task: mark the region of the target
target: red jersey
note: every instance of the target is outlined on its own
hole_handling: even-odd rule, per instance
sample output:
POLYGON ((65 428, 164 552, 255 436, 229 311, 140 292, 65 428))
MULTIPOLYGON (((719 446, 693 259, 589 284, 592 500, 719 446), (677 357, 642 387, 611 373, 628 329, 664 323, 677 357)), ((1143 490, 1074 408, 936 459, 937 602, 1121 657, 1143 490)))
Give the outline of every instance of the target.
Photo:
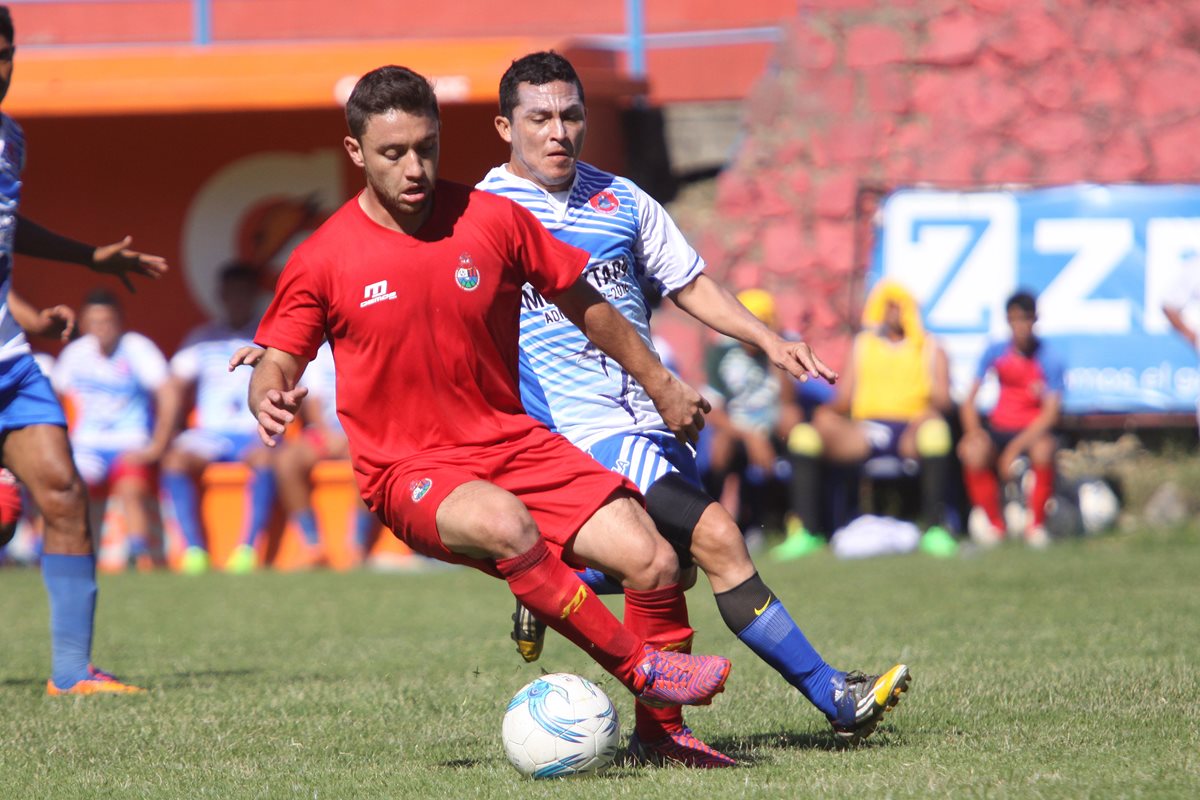
POLYGON ((588 262, 588 253, 557 241, 530 213, 509 200, 453 183, 438 181, 430 216, 414 236, 383 227, 366 216, 356 197, 346 203, 293 253, 280 277, 273 300, 258 329, 255 341, 311 361, 324 337, 330 340, 335 362, 337 411, 347 436, 362 495, 373 510, 385 474, 416 454, 453 463, 453 450, 462 445, 490 445, 517 437, 542 424, 525 414, 518 388, 518 332, 521 288, 527 282, 548 298, 571 287, 588 262))

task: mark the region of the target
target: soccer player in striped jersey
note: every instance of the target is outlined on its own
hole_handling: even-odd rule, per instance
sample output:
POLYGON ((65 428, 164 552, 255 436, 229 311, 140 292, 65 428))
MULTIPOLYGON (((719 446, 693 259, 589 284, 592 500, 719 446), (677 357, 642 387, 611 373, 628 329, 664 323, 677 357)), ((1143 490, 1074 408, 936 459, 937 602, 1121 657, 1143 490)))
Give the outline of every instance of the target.
MULTIPOLYGON (((49 597, 52 665, 47 691, 49 695, 141 692, 90 664, 97 590, 95 557, 83 484, 72 462, 65 417, 51 386, 35 362, 23 332, 6 303, 0 307, 0 460, 29 490, 45 521, 42 573, 49 597)), ((130 238, 97 248, 57 234, 20 215, 19 208, 25 153, 23 129, 7 115, 0 113, 0 297, 9 297, 14 253, 81 265, 103 274, 115 275, 132 291, 131 274, 157 278, 168 268, 164 259, 129 250, 130 238)), ((14 31, 9 8, 0 5, 0 103, 6 95, 13 75, 14 31)))
POLYGON ((170 441, 178 408, 177 394, 168 379, 167 361, 156 345, 143 335, 124 329, 122 309, 115 295, 103 288, 88 293, 80 314, 80 329, 84 335, 64 348, 50 376, 57 392, 71 400, 77 414, 70 436, 76 466, 97 503, 102 507, 108 495, 119 499, 125 520, 125 542, 117 541, 107 548, 102 545, 100 566, 103 571, 123 571, 128 561, 138 562, 151 557, 147 538, 155 522, 154 503, 157 487, 156 467, 170 441))
MULTIPOLYGON (((675 547, 683 564, 697 564, 708 574, 722 618, 736 635, 828 716, 840 741, 855 743, 872 732, 883 712, 894 705, 908 685, 908 669, 900 664, 878 677, 830 668, 806 639, 777 597, 760 579, 733 518, 701 489, 692 450, 669 432, 642 386, 626 371, 599 352, 553 303, 527 284, 523 289, 520 325, 520 376, 522 400, 529 413, 610 468, 628 477, 642 489, 655 525, 675 547)), ((490 171, 477 187, 513 200, 532 212, 558 239, 586 250, 591 256, 583 277, 626 316, 650 347, 648 292, 670 297, 679 307, 719 332, 758 346, 780 367, 799 379, 837 377, 806 344, 785 341, 759 322, 731 294, 704 273, 705 265, 662 207, 636 185, 579 160, 586 132, 585 92, 571 64, 558 53, 541 52, 517 59, 501 78, 497 132, 512 147, 509 162, 490 171)), ((653 709, 639 703, 631 753, 644 761, 671 761, 699 767, 732 766, 736 761, 704 744, 685 726, 679 709, 653 709)), ((513 632, 523 656, 532 661, 541 652, 540 636, 513 632)), ((517 628, 528 628, 528 616, 518 607, 517 628)), ((594 585, 605 583, 602 576, 592 576, 594 585)))

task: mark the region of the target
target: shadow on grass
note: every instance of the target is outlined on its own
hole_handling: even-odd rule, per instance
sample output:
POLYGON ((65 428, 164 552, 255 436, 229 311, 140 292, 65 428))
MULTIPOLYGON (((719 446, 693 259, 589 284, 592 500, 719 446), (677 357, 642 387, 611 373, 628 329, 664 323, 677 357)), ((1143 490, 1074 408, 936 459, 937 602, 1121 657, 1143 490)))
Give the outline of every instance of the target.
POLYGON ((259 674, 263 670, 244 668, 237 669, 181 671, 157 677, 152 681, 156 687, 163 688, 178 687, 209 678, 216 678, 220 679, 242 677, 259 674))

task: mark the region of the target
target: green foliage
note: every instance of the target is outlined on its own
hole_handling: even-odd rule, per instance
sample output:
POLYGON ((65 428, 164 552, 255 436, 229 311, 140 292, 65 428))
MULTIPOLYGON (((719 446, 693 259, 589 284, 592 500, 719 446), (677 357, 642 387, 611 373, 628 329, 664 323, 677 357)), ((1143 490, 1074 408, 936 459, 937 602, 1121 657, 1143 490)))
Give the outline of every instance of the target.
POLYGON ((911 691, 867 746, 849 752, 835 749, 824 719, 724 629, 703 579, 690 594, 699 650, 730 654, 736 665, 727 691, 712 707, 687 712, 700 736, 744 762, 745 769, 707 772, 619 767, 580 786, 524 782, 505 762, 499 740, 500 719, 509 696, 541 670, 577 672, 601 683, 619 707, 627 735, 632 721, 630 696, 580 652, 552 633, 541 662, 525 666, 507 638, 511 600, 503 583, 460 569, 409 575, 339 574, 223 576, 132 575, 103 578, 96 654, 100 665, 151 689, 136 697, 47 698, 48 644, 45 595, 36 571, 0 572, 0 611, 5 621, 0 679, 0 797, 306 798, 613 797, 1200 797, 1200 597, 1195 576, 1200 533, 1187 531, 1117 536, 1061 545, 1041 554, 1015 545, 953 561, 909 557, 840 563, 827 554, 763 569, 765 579, 833 665, 877 671, 903 659, 916 676, 911 691))

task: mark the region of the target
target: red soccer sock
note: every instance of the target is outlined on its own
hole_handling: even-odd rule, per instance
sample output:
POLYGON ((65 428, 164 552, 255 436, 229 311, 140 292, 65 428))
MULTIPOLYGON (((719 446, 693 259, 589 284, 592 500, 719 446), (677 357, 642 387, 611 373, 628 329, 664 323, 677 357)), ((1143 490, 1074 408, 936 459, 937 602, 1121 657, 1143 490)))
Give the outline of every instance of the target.
POLYGON ((1054 485, 1054 467, 1050 465, 1037 465, 1033 467, 1034 479, 1030 500, 1033 526, 1043 526, 1045 521, 1047 503, 1053 493, 1054 485))
POLYGON ((975 469, 965 468, 964 473, 964 481, 969 498, 972 504, 983 509, 992 525, 1001 531, 1005 530, 1005 524, 1001 513, 999 499, 999 485, 995 473, 990 469, 975 469))
POLYGON ((635 669, 644 658, 643 641, 619 622, 590 589, 580 581, 576 573, 550 552, 543 539, 539 538, 534 547, 522 555, 496 561, 496 568, 508 583, 513 594, 540 620, 588 653, 598 663, 634 692, 635 669))
MULTIPOLYGON (((676 584, 661 589, 644 591, 626 590, 625 625, 632 633, 656 649, 690 653, 694 632, 689 623, 686 601, 682 589, 676 584)), ((635 706, 635 731, 642 742, 652 742, 683 728, 682 708, 676 706, 661 708, 650 707, 638 702, 635 706)))

